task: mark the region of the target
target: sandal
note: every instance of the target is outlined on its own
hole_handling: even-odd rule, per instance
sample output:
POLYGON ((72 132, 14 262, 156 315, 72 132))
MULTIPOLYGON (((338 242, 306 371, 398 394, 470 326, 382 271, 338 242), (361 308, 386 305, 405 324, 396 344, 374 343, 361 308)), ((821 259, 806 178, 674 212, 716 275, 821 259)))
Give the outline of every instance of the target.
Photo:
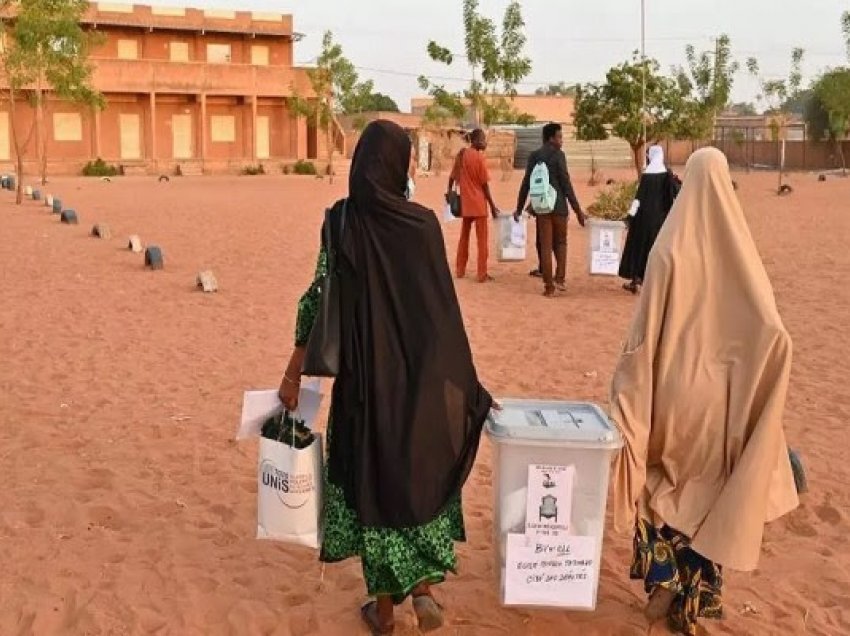
POLYGON ((379 636, 390 635, 394 633, 394 621, 387 624, 382 624, 378 615, 377 602, 373 600, 366 603, 361 609, 361 615, 362 619, 369 629, 372 636, 379 636))
POLYGON ((662 619, 668 616, 670 608, 676 596, 674 592, 664 587, 658 586, 651 594, 644 612, 647 619, 653 623, 662 619))
POLYGON ((443 627, 444 623, 441 606, 435 600, 432 596, 427 594, 413 597, 413 605, 415 613, 417 617, 419 629, 424 633, 434 631, 443 627))
POLYGON ((529 276, 536 278, 542 278, 542 273, 540 269, 536 269, 529 272, 529 276))

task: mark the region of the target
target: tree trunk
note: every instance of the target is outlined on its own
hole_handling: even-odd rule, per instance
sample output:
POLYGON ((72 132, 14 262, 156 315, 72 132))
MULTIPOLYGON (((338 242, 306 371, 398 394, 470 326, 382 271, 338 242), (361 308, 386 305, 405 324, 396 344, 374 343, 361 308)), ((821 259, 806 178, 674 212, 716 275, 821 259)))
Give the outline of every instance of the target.
POLYGON ((837 147, 837 151, 841 161, 842 172, 842 176, 847 177, 847 172, 846 161, 843 146, 843 140, 836 136, 835 141, 837 147))
POLYGON ((329 181, 329 184, 333 184, 334 179, 333 160, 335 148, 335 141, 333 131, 333 122, 331 121, 328 125, 326 138, 327 148, 327 173, 329 181))
POLYGON ((643 143, 635 144, 631 144, 631 150, 632 148, 634 166, 636 171, 637 179, 639 180, 641 176, 642 169, 641 162, 641 151, 643 147, 643 143))
POLYGON ((44 106, 44 93, 42 89, 38 88, 36 96, 37 112, 37 126, 36 141, 38 149, 38 159, 40 175, 40 180, 42 185, 47 185, 47 155, 48 137, 46 133, 44 106))
POLYGON ((24 170, 23 153, 16 125, 16 108, 15 99, 16 97, 14 89, 9 88, 9 96, 10 126, 16 161, 16 204, 21 204, 23 200, 23 172, 24 170))

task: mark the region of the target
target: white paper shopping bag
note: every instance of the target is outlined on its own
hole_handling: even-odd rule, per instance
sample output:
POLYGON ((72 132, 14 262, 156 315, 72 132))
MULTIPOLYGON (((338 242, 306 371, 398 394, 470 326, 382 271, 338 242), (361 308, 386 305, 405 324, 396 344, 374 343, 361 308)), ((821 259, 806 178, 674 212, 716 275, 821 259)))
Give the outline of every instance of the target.
POLYGON ((448 223, 456 220, 456 217, 452 214, 451 207, 447 202, 443 209, 443 217, 442 219, 444 223, 448 223))
POLYGON ((321 540, 320 519, 322 508, 323 459, 321 435, 315 433, 315 440, 308 448, 296 449, 284 443, 262 437, 259 441, 258 464, 258 510, 257 539, 271 539, 318 549, 321 540))

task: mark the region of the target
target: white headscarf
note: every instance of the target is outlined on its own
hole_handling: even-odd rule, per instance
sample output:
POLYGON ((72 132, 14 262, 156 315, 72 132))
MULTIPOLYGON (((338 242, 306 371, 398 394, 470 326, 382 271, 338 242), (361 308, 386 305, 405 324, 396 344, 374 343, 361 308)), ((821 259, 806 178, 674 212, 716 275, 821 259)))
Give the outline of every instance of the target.
POLYGON ((645 171, 645 174, 659 174, 667 172, 667 168, 664 161, 664 149, 659 145, 654 145, 649 148, 648 153, 649 163, 645 171))

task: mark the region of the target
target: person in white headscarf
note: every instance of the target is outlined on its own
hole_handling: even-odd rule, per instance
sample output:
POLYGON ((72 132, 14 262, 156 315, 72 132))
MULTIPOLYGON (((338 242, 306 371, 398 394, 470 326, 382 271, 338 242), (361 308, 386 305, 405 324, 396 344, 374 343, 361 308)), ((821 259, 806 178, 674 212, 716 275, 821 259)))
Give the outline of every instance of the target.
POLYGON ((619 276, 628 280, 623 289, 637 294, 642 286, 649 254, 660 230, 672 206, 679 189, 678 179, 669 171, 664 162, 664 152, 661 146, 655 144, 649 148, 648 155, 649 163, 641 178, 635 199, 629 211, 629 231, 619 270, 619 276))

